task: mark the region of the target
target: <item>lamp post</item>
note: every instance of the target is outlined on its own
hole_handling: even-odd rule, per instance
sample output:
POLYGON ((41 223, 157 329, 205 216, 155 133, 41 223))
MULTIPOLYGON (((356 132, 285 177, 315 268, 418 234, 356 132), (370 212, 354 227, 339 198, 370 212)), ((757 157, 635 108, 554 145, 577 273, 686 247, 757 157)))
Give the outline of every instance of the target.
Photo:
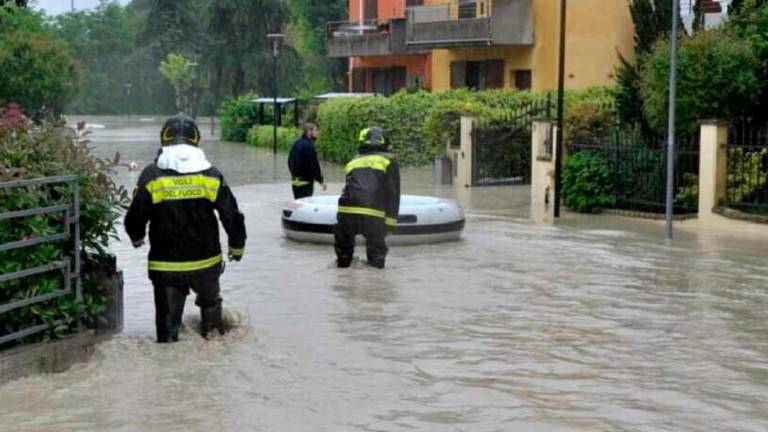
POLYGON ((278 90, 277 81, 277 62, 284 36, 285 35, 277 33, 267 34, 268 39, 272 42, 273 66, 273 141, 273 154, 277 154, 277 143, 278 111, 277 94, 278 90))
POLYGON ((123 83, 124 94, 126 98, 126 106, 128 117, 128 123, 130 127, 131 121, 131 97, 132 83, 128 82, 123 83))
POLYGON ((666 200, 666 236, 669 241, 673 238, 674 175, 675 173, 675 144, 676 100, 677 68, 677 55, 679 16, 679 0, 673 0, 670 60, 669 95, 667 165, 666 200))
POLYGON ((566 18, 567 0, 561 0, 560 15, 560 35, 559 58, 558 83, 557 118, 556 150, 555 159, 555 180, 554 203, 554 217, 559 219, 561 211, 562 166, 563 151, 564 147, 563 142, 564 135, 563 131, 564 125, 564 105, 565 53, 566 31, 566 18))
POLYGON ((189 91, 189 95, 186 102, 187 107, 187 114, 192 116, 194 120, 196 118, 197 111, 194 107, 197 96, 197 91, 196 86, 198 75, 198 68, 199 64, 196 62, 192 62, 188 64, 191 69, 192 67, 192 76, 189 91))

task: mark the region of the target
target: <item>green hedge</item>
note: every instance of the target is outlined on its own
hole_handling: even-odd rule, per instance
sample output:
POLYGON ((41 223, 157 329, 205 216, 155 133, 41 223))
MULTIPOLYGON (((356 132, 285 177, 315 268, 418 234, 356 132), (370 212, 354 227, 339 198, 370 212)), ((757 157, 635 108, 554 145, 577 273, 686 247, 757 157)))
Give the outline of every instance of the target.
MULTIPOLYGON (((272 149, 273 145, 274 135, 272 126, 254 126, 248 131, 246 141, 248 145, 272 149)), ((278 127, 277 150, 288 151, 294 142, 302 136, 302 129, 290 127, 278 127)))
MULTIPOLYGON (((111 160, 101 159, 92 155, 85 134, 77 135, 62 125, 42 124, 30 130, 31 124, 9 126, 0 118, 0 182, 68 174, 75 174, 79 181, 80 198, 81 248, 87 260, 82 264, 97 262, 106 258, 110 241, 117 239, 117 223, 121 209, 127 206, 130 194, 112 180, 114 169, 120 161, 119 153, 111 160)), ((21 343, 36 342, 46 338, 63 336, 74 330, 78 318, 90 322, 107 308, 108 297, 84 266, 83 283, 83 303, 76 303, 73 294, 0 314, 0 335, 8 334, 28 326, 45 323, 52 327, 44 334, 22 339, 21 343), (51 325, 58 320, 64 322, 56 326, 51 325)), ((46 265, 72 256, 71 246, 66 241, 31 246, 7 251, 0 251, 0 275, 46 265)), ((0 191, 0 212, 10 212, 71 202, 72 191, 65 185, 35 186, 0 191)), ((60 213, 0 220, 0 244, 62 232, 64 227, 60 213)), ((0 305, 54 292, 63 288, 61 274, 46 273, 17 280, 0 283, 0 305)))
POLYGON ((615 204, 616 198, 613 192, 612 171, 604 156, 598 152, 584 151, 572 155, 567 158, 563 170, 563 197, 564 203, 569 209, 581 213, 594 213, 615 204))
POLYGON ((256 104, 250 102, 259 96, 250 93, 226 100, 222 105, 220 113, 221 119, 221 139, 227 141, 244 142, 249 130, 258 120, 258 110, 256 104))
MULTIPOLYGON (((318 141, 318 151, 323 159, 344 164, 353 157, 358 149, 357 136, 361 129, 374 125, 384 128, 387 132, 390 148, 403 165, 419 166, 431 163, 434 157, 443 154, 447 140, 458 138, 459 121, 462 114, 469 113, 475 114, 481 122, 504 121, 514 117, 522 106, 532 102, 543 102, 546 98, 551 97, 553 116, 555 97, 546 93, 523 92, 512 90, 494 90, 486 91, 453 90, 439 93, 417 92, 413 93, 401 92, 387 98, 377 97, 331 100, 320 105, 318 115, 320 134, 318 141)), ((598 87, 568 92, 566 102, 569 109, 587 104, 596 107, 591 111, 599 111, 601 119, 609 118, 602 114, 602 110, 607 110, 614 98, 614 89, 605 87, 598 87)), ((582 116, 585 110, 580 110, 582 116)))

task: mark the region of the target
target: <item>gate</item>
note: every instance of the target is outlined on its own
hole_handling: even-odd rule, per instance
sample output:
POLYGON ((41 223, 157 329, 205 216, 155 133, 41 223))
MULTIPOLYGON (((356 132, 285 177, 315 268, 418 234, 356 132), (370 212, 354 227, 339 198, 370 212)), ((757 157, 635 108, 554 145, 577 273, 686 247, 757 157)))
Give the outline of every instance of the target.
POLYGON ((549 116, 551 108, 551 96, 544 99, 527 103, 515 110, 508 120, 496 121, 474 127, 472 131, 472 186, 513 185, 529 184, 531 175, 531 150, 530 146, 533 118, 549 116))
POLYGON ((25 298, 9 298, 3 303, 3 295, 0 295, 0 323, 6 324, 0 327, 0 346, 30 336, 41 333, 66 323, 62 319, 45 322, 37 318, 22 324, 8 333, 1 333, 9 330, 3 315, 21 308, 32 306, 74 294, 77 303, 82 303, 82 297, 80 267, 80 228, 79 189, 76 175, 70 175, 0 183, 0 193, 16 189, 24 189, 31 194, 35 193, 35 188, 42 188, 52 195, 67 196, 60 190, 68 185, 71 196, 71 202, 62 202, 47 206, 0 212, 0 223, 17 219, 35 217, 54 217, 60 214, 62 230, 58 232, 46 232, 0 244, 0 253, 40 245, 71 241, 73 251, 71 257, 67 257, 32 268, 20 269, 7 273, 0 273, 0 289, 5 285, 19 283, 29 278, 53 272, 61 273, 63 283, 61 289, 54 289, 47 292, 35 292, 25 298))

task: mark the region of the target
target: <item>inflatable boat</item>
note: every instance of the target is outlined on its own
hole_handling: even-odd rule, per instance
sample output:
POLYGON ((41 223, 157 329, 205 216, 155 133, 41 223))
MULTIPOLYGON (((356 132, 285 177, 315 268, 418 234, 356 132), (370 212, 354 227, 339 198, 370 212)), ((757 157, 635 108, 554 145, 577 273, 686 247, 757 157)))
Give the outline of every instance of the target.
MULTIPOLYGON (((434 197, 403 195, 401 199, 400 213, 397 227, 387 241, 389 245, 417 244, 459 241, 465 225, 464 210, 453 201, 434 197)), ((322 243, 334 243, 334 227, 337 217, 338 196, 315 196, 296 200, 283 209, 282 224, 284 234, 288 239, 301 242, 322 243)), ((361 235, 357 240, 363 240, 361 235)))

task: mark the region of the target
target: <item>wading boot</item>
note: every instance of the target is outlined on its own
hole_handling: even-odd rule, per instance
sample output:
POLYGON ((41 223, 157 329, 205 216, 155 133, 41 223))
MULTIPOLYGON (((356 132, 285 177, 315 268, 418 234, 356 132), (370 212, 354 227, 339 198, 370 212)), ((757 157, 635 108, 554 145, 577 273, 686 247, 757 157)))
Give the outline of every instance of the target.
POLYGON ((210 339, 211 333, 216 329, 220 335, 224 335, 226 331, 222 323, 222 306, 220 302, 218 305, 206 308, 201 307, 201 335, 206 339, 210 339))

